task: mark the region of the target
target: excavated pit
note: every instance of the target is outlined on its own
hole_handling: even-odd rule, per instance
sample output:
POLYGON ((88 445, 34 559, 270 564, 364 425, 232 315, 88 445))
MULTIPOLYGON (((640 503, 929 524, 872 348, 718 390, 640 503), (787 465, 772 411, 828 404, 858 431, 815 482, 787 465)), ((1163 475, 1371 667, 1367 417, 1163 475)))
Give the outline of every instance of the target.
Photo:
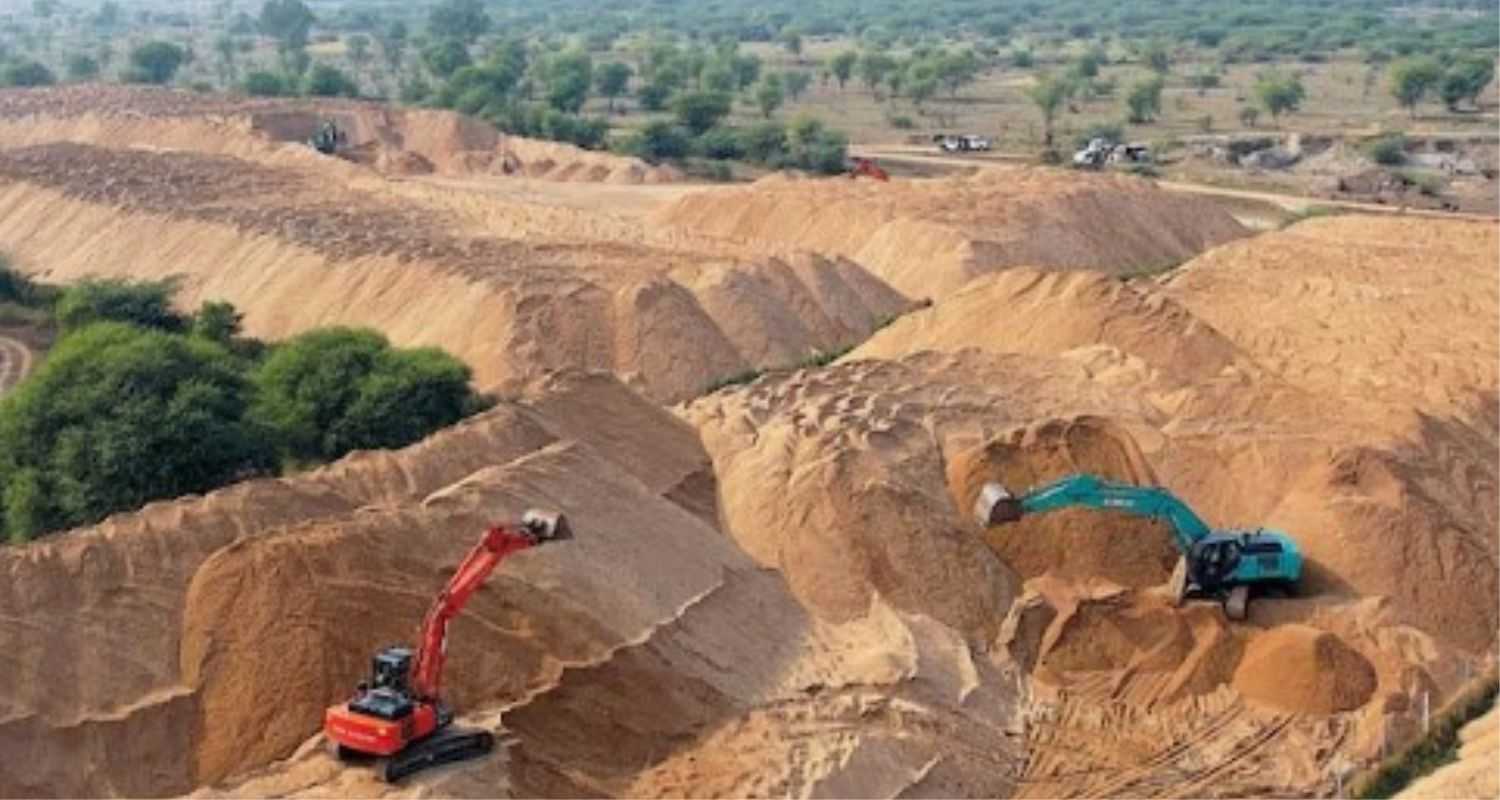
MULTIPOLYGON (((402 451, 356 454, 322 469, 159 504, 29 546, 0 550, 0 738, 0 796, 497 796, 1173 796, 1331 794, 1334 768, 1417 732, 1420 696, 1448 697, 1494 648, 1500 490, 1498 233, 1493 225, 1352 217, 1311 221, 1251 239, 1215 210, 1135 180, 1025 170, 934 182, 768 181, 684 197, 653 216, 600 214, 377 174, 404 170, 505 175, 507 142, 461 119, 354 104, 300 105, 87 87, 0 94, 0 241, 22 269, 52 279, 183 274, 183 303, 229 298, 246 311, 249 332, 276 339, 330 321, 374 325, 402 344, 442 344, 474 365, 481 385, 507 389, 498 407, 402 451), (330 759, 316 734, 322 707, 347 695, 376 647, 413 638, 421 612, 484 525, 538 504, 567 512, 578 539, 509 561, 454 626, 447 686, 466 723, 515 738, 492 757, 423 775, 397 790, 330 759), (1151 521, 1074 510, 984 531, 968 515, 978 485, 997 479, 1020 491, 1074 471, 1169 487, 1215 526, 1273 525, 1295 535, 1310 557, 1303 597, 1256 599, 1247 622, 1231 624, 1212 603, 1172 607, 1161 587, 1176 555, 1166 529, 1151 521), (373 171, 293 146, 312 115, 336 114, 375 153, 373 171), (830 366, 784 369, 702 396, 714 379, 842 348, 910 310, 830 366), (1161 280, 1058 268, 1156 268, 1214 247, 1161 280)), ((610 179, 560 152, 516 159, 561 164, 561 174, 610 179)))

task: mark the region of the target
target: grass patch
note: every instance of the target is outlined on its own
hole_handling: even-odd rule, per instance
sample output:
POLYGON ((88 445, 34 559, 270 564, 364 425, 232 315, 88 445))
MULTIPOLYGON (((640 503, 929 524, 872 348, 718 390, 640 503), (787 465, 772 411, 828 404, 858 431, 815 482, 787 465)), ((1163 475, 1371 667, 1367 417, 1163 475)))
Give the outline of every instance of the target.
POLYGON ((1434 719, 1429 733, 1384 761, 1363 780, 1356 781, 1352 796, 1356 798, 1390 798, 1417 779, 1456 759, 1460 744, 1459 731, 1465 724, 1493 709, 1500 683, 1492 673, 1457 696, 1434 719))
POLYGON ((1281 222, 1279 229, 1284 229, 1303 221, 1315 218, 1337 216, 1348 213, 1345 209, 1333 206, 1317 205, 1312 205, 1300 211, 1292 212, 1281 222))
POLYGON ((1151 263, 1129 267, 1117 273, 1116 277, 1125 282, 1136 280, 1155 278, 1170 273, 1186 262, 1183 258, 1155 263, 1151 263))
POLYGON ((751 383, 764 375, 767 371, 763 369, 751 369, 717 379, 708 385, 703 392, 704 395, 712 394, 724 388, 751 383))

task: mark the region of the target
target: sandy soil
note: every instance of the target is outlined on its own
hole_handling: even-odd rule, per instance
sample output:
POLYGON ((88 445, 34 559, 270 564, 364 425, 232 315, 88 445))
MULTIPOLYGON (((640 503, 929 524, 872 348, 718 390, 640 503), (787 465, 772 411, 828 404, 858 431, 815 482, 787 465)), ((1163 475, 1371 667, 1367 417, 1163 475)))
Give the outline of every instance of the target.
MULTIPOLYGON (((153 505, 22 548, 0 549, 0 701, 0 795, 401 796, 1326 796, 1340 765, 1367 763, 1420 728, 1418 696, 1448 697, 1496 646, 1500 534, 1500 232, 1493 224, 1354 216, 1313 220, 1252 238, 1224 212, 1130 179, 1045 172, 891 184, 775 177, 754 186, 699 192, 615 184, 596 198, 504 175, 403 180, 241 135, 197 152, 110 145, 87 135, 97 88, 0 95, 0 107, 49 129, 0 126, 0 241, 23 270, 58 281, 93 274, 183 278, 185 303, 224 297, 244 307, 251 332, 276 338, 331 321, 376 325, 400 343, 439 343, 473 363, 482 384, 507 390, 497 408, 399 452, 358 453, 323 469, 153 505), (317 733, 321 708, 346 696, 377 646, 410 639, 424 607, 485 523, 536 504, 568 512, 578 540, 508 562, 455 625, 447 685, 464 721, 509 738, 501 753, 392 788, 329 758, 317 733), (1174 561, 1167 533, 1153 521, 1074 511, 984 531, 966 511, 987 479, 1022 489, 1078 470, 1171 487, 1215 526, 1276 526, 1298 538, 1310 561, 1300 596, 1256 598, 1247 621, 1232 624, 1214 603, 1171 604, 1162 586, 1174 561), (781 368, 705 395, 708 382, 755 365, 777 367, 869 338, 829 366, 781 368), (1189 261, 1163 277, 1121 277, 1161 259, 1189 261), (79 115, 55 111, 57 97, 78 98, 79 115)), ((146 103, 134 136, 241 118, 165 92, 146 103)))
POLYGON ((777 173, 743 189, 688 195, 654 215, 659 223, 686 226, 732 239, 772 241, 853 258, 911 298, 942 298, 977 276, 1018 265, 1127 271, 1175 264, 1207 248, 1244 235, 1247 231, 1222 209, 1160 191, 1148 181, 1115 175, 1071 173, 1063 170, 994 168, 967 177, 887 182, 801 179, 777 173))

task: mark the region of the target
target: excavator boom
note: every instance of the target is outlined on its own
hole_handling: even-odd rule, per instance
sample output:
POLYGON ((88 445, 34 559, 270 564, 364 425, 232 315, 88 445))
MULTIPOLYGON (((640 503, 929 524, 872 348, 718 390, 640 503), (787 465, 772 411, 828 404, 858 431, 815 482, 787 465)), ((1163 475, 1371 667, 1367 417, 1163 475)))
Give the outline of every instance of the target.
POLYGON ((1303 560, 1295 541, 1282 532, 1262 528, 1254 531, 1214 530, 1186 504, 1163 488, 1117 483, 1086 474, 1073 474, 1017 497, 996 482, 984 484, 972 510, 982 526, 1014 522, 1029 515, 1071 507, 1111 510, 1166 521, 1171 529, 1175 545, 1183 555, 1182 582, 1178 590, 1178 597, 1199 594, 1227 597, 1226 610, 1232 618, 1243 619, 1251 585, 1267 585, 1290 589, 1300 580, 1303 560))

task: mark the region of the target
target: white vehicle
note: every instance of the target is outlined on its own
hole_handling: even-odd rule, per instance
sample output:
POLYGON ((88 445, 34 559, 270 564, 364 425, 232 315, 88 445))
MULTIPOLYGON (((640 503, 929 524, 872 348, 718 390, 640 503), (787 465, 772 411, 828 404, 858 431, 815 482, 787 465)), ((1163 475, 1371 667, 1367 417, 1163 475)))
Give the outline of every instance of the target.
POLYGON ((943 152, 961 152, 990 151, 993 144, 989 138, 971 134, 959 135, 940 135, 933 137, 943 152))

